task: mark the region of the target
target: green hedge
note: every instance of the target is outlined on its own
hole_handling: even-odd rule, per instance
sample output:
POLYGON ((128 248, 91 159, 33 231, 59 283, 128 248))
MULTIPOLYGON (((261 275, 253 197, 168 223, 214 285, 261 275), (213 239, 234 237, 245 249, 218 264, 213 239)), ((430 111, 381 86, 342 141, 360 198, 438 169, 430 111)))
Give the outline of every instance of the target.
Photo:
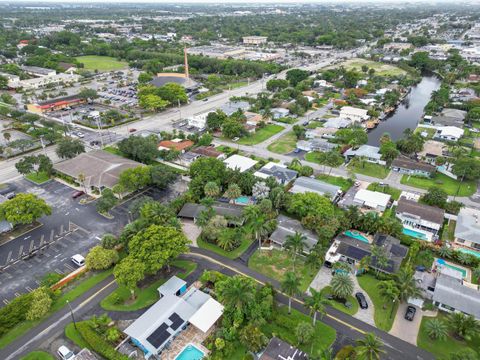
POLYGON ((16 298, 12 300, 9 304, 4 307, 0 309, 0 337, 9 332, 13 328, 20 323, 26 320, 26 315, 30 307, 32 301, 32 297, 31 293, 27 293, 16 298))
POLYGON ((117 351, 106 341, 92 328, 88 322, 81 322, 77 324, 77 329, 80 334, 85 341, 85 342, 89 344, 89 348, 108 360, 129 360, 128 356, 122 354, 117 351))

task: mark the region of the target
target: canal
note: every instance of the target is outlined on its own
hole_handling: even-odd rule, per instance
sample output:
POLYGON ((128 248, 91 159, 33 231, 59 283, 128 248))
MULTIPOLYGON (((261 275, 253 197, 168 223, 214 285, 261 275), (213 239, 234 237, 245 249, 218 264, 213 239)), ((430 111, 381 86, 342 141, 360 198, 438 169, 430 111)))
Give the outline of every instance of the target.
POLYGON ((379 146, 380 137, 385 133, 389 133, 391 138, 395 141, 403 137, 403 131, 407 128, 415 129, 423 113, 423 109, 430 99, 431 93, 440 88, 441 80, 437 77, 433 75, 423 77, 420 83, 413 87, 407 96, 391 115, 384 120, 374 129, 368 133, 368 145, 379 146))

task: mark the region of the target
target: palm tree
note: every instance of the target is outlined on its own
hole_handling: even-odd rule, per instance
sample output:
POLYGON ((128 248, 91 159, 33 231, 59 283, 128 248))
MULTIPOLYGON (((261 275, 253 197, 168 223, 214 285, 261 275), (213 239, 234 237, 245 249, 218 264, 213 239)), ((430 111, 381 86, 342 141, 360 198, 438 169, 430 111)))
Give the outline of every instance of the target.
POLYGON ((438 253, 441 257, 446 258, 451 258, 453 252, 452 249, 446 246, 442 246, 438 251, 438 253))
POLYGON ((310 287, 311 296, 306 299, 305 303, 310 309, 310 315, 314 314, 313 315, 313 324, 315 327, 316 321, 317 313, 319 313, 321 319, 326 313, 326 306, 330 304, 329 300, 325 297, 322 291, 318 291, 310 287))
POLYGON ((299 287, 299 280, 295 273, 291 272, 287 272, 281 284, 281 290, 289 297, 288 310, 288 314, 292 313, 291 312, 291 304, 292 298, 300 292, 299 287))
POLYGON ((226 281, 222 282, 222 286, 218 290, 219 296, 221 300, 224 305, 229 307, 238 309, 244 313, 246 308, 251 305, 252 302, 255 301, 255 285, 251 279, 240 276, 232 276, 234 277, 229 277, 226 281))
POLYGON ((445 340, 447 337, 448 333, 448 329, 447 325, 441 320, 436 318, 429 320, 426 324, 426 330, 429 337, 434 340, 445 340))
POLYGON ((396 274, 396 281, 399 292, 399 300, 403 302, 407 301, 411 297, 419 297, 421 294, 421 290, 416 286, 416 282, 413 276, 413 270, 410 268, 403 268, 396 274))
POLYGON ((224 196, 232 201, 237 198, 241 196, 241 191, 240 187, 236 184, 233 183, 229 185, 227 190, 225 191, 224 196))
POLYGON ((472 272, 473 276, 477 278, 478 279, 480 279, 480 266, 479 264, 476 268, 472 269, 472 272))
POLYGON ((231 236, 219 236, 216 241, 216 244, 221 248, 226 251, 228 251, 233 248, 236 242, 236 241, 235 237, 231 236))
POLYGON ((380 359, 380 355, 386 352, 382 348, 383 344, 381 340, 374 335, 376 334, 371 333, 367 333, 364 339, 360 339, 356 341, 357 345, 355 351, 356 359, 365 360, 369 360, 380 359))
MULTIPOLYGON (((379 292, 379 295, 386 301, 383 305, 383 309, 386 309, 386 304, 390 302, 394 303, 399 297, 399 290, 394 280, 386 280, 378 283, 377 287, 379 292)), ((390 317, 392 316, 394 307, 393 305, 391 310, 390 317)))
POLYGON ((380 271, 380 270, 384 270, 389 264, 389 259, 386 255, 384 251, 380 251, 375 260, 377 260, 376 261, 377 270, 376 268, 377 273, 377 277, 380 271))
POLYGON ((350 222, 350 227, 355 229, 359 227, 361 218, 361 214, 357 206, 351 205, 349 205, 346 210, 345 214, 345 218, 350 222))
POLYGON ((77 177, 79 181, 84 189, 84 192, 87 193, 86 185, 85 184, 86 178, 85 174, 81 173, 77 175, 77 177))
POLYGON ((460 312, 452 312, 448 317, 448 325, 457 336, 463 339, 468 339, 479 331, 479 322, 471 315, 466 315, 460 312))
POLYGON ((205 195, 212 198, 216 198, 220 194, 220 190, 218 184, 212 181, 211 182, 207 182, 205 185, 204 190, 205 195))
POLYGON ((330 287, 331 285, 333 295, 338 298, 342 299, 346 299, 352 294, 354 287, 353 281, 349 274, 343 273, 336 273, 332 278, 330 282, 330 287))
POLYGON ((293 271, 295 271, 295 269, 296 257, 298 253, 302 253, 305 245, 306 240, 306 236, 301 233, 297 232, 296 231, 294 235, 287 235, 284 247, 288 250, 293 254, 293 271))
POLYGON ((457 257, 458 261, 465 265, 469 265, 472 264, 473 260, 473 259, 472 255, 465 253, 461 252, 457 254, 457 257))
POLYGON ((262 237, 267 235, 270 229, 268 225, 270 225, 266 221, 258 206, 254 205, 249 205, 244 208, 243 215, 247 222, 249 227, 255 235, 255 239, 259 242, 259 248, 261 248, 261 241, 262 237))

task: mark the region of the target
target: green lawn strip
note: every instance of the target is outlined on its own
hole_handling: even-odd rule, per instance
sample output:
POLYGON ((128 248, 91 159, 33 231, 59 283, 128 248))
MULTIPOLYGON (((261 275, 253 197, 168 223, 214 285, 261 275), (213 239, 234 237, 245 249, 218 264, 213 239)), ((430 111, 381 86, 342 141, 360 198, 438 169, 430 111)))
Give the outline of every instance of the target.
POLYGON ((254 145, 262 142, 266 140, 284 129, 285 128, 279 125, 271 124, 259 129, 253 134, 249 136, 241 138, 238 142, 239 144, 246 145, 254 145))
POLYGON ((50 181, 50 177, 47 173, 43 172, 39 172, 38 174, 34 172, 33 173, 27 174, 25 177, 29 180, 35 183, 40 184, 47 182, 49 179, 50 181))
MULTIPOLYGON (((136 298, 132 303, 130 300, 131 295, 130 290, 122 286, 120 286, 110 294, 102 300, 100 304, 103 309, 110 311, 135 311, 150 306, 159 300, 158 287, 164 283, 167 279, 161 278, 146 287, 141 289, 137 289, 136 294, 136 298)), ((184 260, 175 260, 172 264, 173 266, 184 269, 184 271, 177 274, 178 277, 184 278, 194 271, 197 265, 196 263, 184 260)))
POLYGON ((107 146, 103 148, 103 150, 109 153, 120 156, 124 156, 122 152, 117 148, 112 146, 107 146))
POLYGON ((275 311, 273 320, 268 322, 262 326, 262 331, 270 338, 274 335, 294 346, 298 346, 299 349, 307 353, 312 357, 319 358, 323 351, 329 348, 335 340, 336 336, 336 332, 334 329, 318 320, 316 321, 314 336, 311 342, 306 344, 298 345, 295 329, 299 323, 306 322, 312 324, 312 318, 292 308, 291 314, 289 315, 287 306, 281 306, 275 311))
MULTIPOLYGON (((289 271, 293 271, 293 263, 291 254, 289 252, 275 249, 273 250, 256 250, 254 254, 250 257, 248 265, 250 268, 269 277, 278 281, 282 281, 285 273, 289 271)), ((318 271, 318 269, 312 269, 310 266, 306 266, 301 258, 297 256, 297 258, 294 272, 299 279, 299 288, 303 293, 307 290, 318 271)))
POLYGON ((477 186, 474 181, 465 181, 461 182, 457 180, 451 178, 441 173, 437 173, 433 178, 429 178, 417 177, 407 175, 403 175, 401 179, 401 184, 407 185, 427 190, 432 187, 437 187, 443 189, 447 194, 452 196, 455 195, 463 197, 471 196, 476 192, 477 186))
POLYGON ((396 312, 398 307, 398 303, 387 302, 380 297, 377 285, 380 281, 370 274, 363 274, 365 275, 358 276, 357 279, 361 288, 367 293, 373 303, 375 311, 374 316, 375 324, 378 328, 388 332, 392 327, 396 312))
POLYGON ((245 252, 250 245, 252 241, 247 238, 243 238, 240 246, 235 249, 231 251, 226 251, 214 244, 206 242, 199 237, 197 241, 198 246, 201 248, 212 251, 222 256, 226 257, 230 259, 234 259, 238 257, 245 252))
POLYGON ((398 189, 391 187, 388 185, 381 185, 378 183, 371 183, 367 188, 368 190, 385 193, 391 195, 391 196, 394 200, 398 200, 400 196, 402 191, 398 189))
POLYGON ((195 99, 198 100, 202 100, 208 98, 209 96, 213 96, 222 93, 222 89, 215 89, 205 92, 201 93, 197 95, 196 95, 195 99))
POLYGON ((318 121, 310 121, 308 125, 305 127, 308 129, 314 129, 319 127, 323 127, 323 123, 318 121))
POLYGON ((240 81, 236 82, 232 82, 224 85, 219 86, 220 89, 226 90, 239 88, 248 85, 248 82, 246 81, 240 81))
MULTIPOLYGON (((334 299, 330 300, 330 305, 334 308, 347 314, 352 315, 356 314, 358 311, 359 306, 357 301, 354 297, 350 295, 347 300, 351 305, 350 309, 346 307, 343 303, 339 302, 334 299)), ((330 286, 327 286, 321 290, 327 295, 332 294, 332 290, 330 286)))
POLYGON ((55 358, 50 354, 46 352, 42 351, 33 351, 28 354, 20 359, 21 360, 55 360, 55 358))
POLYGON ((286 154, 292 152, 296 147, 297 138, 293 132, 288 132, 288 133, 284 135, 268 146, 267 149, 275 153, 282 154, 286 154))
POLYGON ((73 322, 68 324, 65 328, 65 336, 78 346, 83 349, 84 348, 88 348, 88 345, 77 330, 76 330, 74 325, 73 322))
MULTIPOLYGON (((464 348, 469 347, 476 351, 480 354, 480 335, 472 338, 470 341, 461 341, 450 335, 444 340, 433 340, 427 335, 426 325, 429 320, 434 319, 434 317, 428 317, 424 316, 422 319, 417 339, 417 346, 432 353, 436 358, 438 360, 448 360, 452 354, 457 353, 464 348)), ((436 318, 446 321, 447 315, 444 313, 440 312, 436 318)))
POLYGON ((442 231, 442 240, 444 240, 453 241, 455 237, 454 234, 456 225, 456 221, 454 220, 450 220, 450 221, 446 223, 442 231))
POLYGON ((65 306, 67 300, 71 302, 100 282, 112 274, 112 269, 95 274, 80 282, 70 290, 62 294, 59 298, 55 300, 49 312, 44 318, 33 321, 25 321, 19 324, 9 332, 0 338, 0 348, 3 348, 17 338, 23 335, 28 331, 41 323, 48 317, 65 306))
POLYGON ((287 124, 293 124, 298 121, 298 119, 290 117, 283 117, 281 118, 276 119, 273 121, 287 124))
POLYGON ((84 64, 84 69, 88 70, 109 71, 123 69, 129 65, 126 62, 120 61, 112 57, 104 56, 99 56, 93 55, 91 56, 81 56, 76 58, 79 62, 84 64))
POLYGON ((432 128, 427 128, 419 126, 415 129, 414 133, 420 133, 425 132, 429 135, 425 138, 428 139, 432 139, 436 132, 436 129, 432 128))
POLYGON ((349 166, 351 170, 355 173, 361 174, 382 179, 386 178, 390 170, 386 167, 381 165, 372 163, 365 161, 360 164, 350 164, 349 166))
POLYGON ((317 179, 333 185, 339 186, 343 192, 346 192, 352 185, 353 187, 353 182, 351 179, 347 178, 339 177, 326 174, 321 174, 316 176, 317 179))
POLYGON ((321 158, 324 157, 324 152, 312 151, 304 155, 304 159, 309 162, 320 164, 323 164, 321 158))

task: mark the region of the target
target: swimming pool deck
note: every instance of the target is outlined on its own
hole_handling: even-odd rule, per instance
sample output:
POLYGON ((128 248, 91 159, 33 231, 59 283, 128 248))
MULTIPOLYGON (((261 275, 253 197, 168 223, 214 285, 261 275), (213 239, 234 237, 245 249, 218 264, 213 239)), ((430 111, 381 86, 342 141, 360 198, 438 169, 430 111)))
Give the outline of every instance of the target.
POLYGON ((169 346, 169 348, 164 350, 160 356, 161 360, 174 360, 183 350, 187 345, 192 344, 200 350, 206 355, 208 355, 210 351, 201 345, 211 332, 213 328, 207 333, 203 333, 203 332, 192 325, 190 325, 177 336, 169 346))

